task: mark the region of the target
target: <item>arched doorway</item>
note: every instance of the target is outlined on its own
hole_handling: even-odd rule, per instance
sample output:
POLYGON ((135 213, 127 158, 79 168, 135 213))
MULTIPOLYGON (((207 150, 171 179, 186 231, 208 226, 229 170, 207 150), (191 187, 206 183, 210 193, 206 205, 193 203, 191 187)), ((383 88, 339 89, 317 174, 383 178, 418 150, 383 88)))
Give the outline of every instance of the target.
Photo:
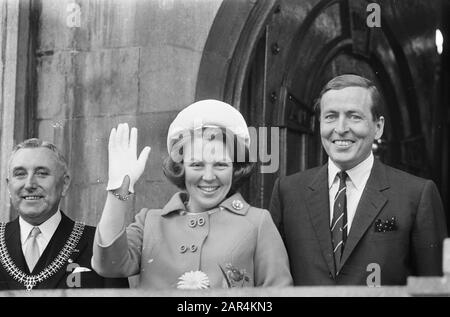
POLYGON ((276 0, 252 2, 224 1, 210 32, 199 71, 196 98, 219 98, 231 103, 242 112, 252 127, 279 127, 280 165, 276 173, 267 174, 255 173, 245 194, 252 204, 267 208, 274 181, 278 175, 290 174, 325 162, 326 157, 321 148, 317 121, 312 110, 313 103, 323 85, 334 76, 344 73, 355 73, 369 78, 377 83, 385 99, 386 125, 382 143, 374 146, 376 155, 384 162, 420 176, 431 178, 441 173, 432 165, 434 149, 433 135, 426 133, 432 123, 433 109, 439 106, 437 95, 438 80, 435 74, 437 55, 433 46, 416 47, 417 43, 428 43, 433 40, 435 26, 432 21, 437 19, 440 4, 416 0, 411 7, 411 1, 385 2, 381 4, 381 28, 368 28, 366 22, 368 1, 346 0, 330 0, 314 1, 276 0), (422 16, 422 21, 413 29, 405 29, 405 21, 422 16))

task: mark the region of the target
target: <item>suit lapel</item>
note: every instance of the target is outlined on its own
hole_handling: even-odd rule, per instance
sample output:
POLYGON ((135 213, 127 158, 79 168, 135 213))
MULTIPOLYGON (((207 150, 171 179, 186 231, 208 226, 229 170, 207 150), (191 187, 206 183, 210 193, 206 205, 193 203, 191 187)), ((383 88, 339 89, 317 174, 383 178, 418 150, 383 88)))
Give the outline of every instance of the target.
MULTIPOLYGON (((24 257, 20 237, 20 232, 19 219, 18 217, 6 226, 5 233, 5 243, 9 254, 12 260, 16 266, 26 274, 30 274, 29 270, 24 257)), ((13 277, 9 275, 3 267, 2 268, 5 272, 5 276, 7 276, 9 280, 9 283, 14 283, 9 287, 12 289, 19 289, 24 288, 23 284, 16 281, 13 277)))
POLYGON ((384 165, 376 159, 375 161, 372 170, 356 210, 355 216, 349 233, 342 257, 339 269, 339 271, 348 259, 354 249, 383 207, 387 203, 387 198, 383 195, 382 191, 390 187, 387 179, 384 165))
MULTIPOLYGON (((58 255, 61 250, 62 250, 70 235, 74 226, 74 221, 73 221, 62 213, 62 217, 57 229, 53 235, 46 248, 39 259, 31 275, 37 275, 49 265, 58 255)), ((17 218, 7 225, 5 231, 5 241, 8 252, 16 266, 26 274, 30 276, 30 273, 23 254, 20 238, 20 231, 19 218, 17 218)), ((66 265, 63 265, 58 271, 54 272, 52 276, 44 280, 35 287, 36 289, 57 288, 62 278, 68 273, 66 270, 66 265)), ((75 263, 79 255, 87 245, 87 240, 83 238, 83 234, 70 257, 75 263)), ((9 288, 18 289, 22 289, 24 288, 23 284, 19 283, 10 276, 5 271, 5 275, 9 277, 9 283, 13 282, 15 286, 9 288)))
POLYGON ((306 195, 307 207, 311 221, 316 233, 317 238, 319 242, 323 256, 326 261, 330 272, 335 275, 333 252, 330 227, 330 219, 328 185, 328 176, 327 163, 320 170, 308 187, 309 190, 306 195))
POLYGON ((27 265, 23 253, 22 246, 20 238, 20 232, 19 219, 18 217, 8 225, 5 231, 5 241, 8 252, 16 266, 24 272, 29 274, 28 266, 27 265))
MULTIPOLYGON (((62 217, 57 229, 53 235, 49 243, 40 258, 33 271, 33 274, 38 274, 48 266, 58 255, 61 250, 62 250, 70 235, 74 226, 74 222, 66 216, 61 212, 62 217)), ((53 274, 50 278, 45 279, 42 283, 38 284, 36 288, 42 289, 51 288, 56 288, 60 281, 65 275, 66 271, 66 265, 63 265, 60 269, 53 274)))

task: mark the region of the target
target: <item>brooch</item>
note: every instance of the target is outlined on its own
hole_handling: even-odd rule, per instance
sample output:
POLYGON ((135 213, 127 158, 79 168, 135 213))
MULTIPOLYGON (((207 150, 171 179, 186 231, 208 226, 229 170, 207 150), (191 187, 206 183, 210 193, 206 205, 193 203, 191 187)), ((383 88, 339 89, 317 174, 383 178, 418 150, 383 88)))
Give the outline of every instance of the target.
POLYGON ((240 270, 232 265, 232 264, 229 263, 225 265, 225 270, 220 264, 218 265, 224 277, 224 279, 228 288, 240 287, 244 287, 245 283, 250 281, 248 280, 250 280, 245 269, 240 270))
POLYGON ((386 232, 393 231, 397 230, 396 218, 394 217, 390 217, 392 218, 384 220, 378 219, 375 222, 375 232, 386 232))
POLYGON ((232 203, 232 207, 237 210, 241 210, 244 206, 243 202, 237 199, 238 200, 233 200, 232 203))

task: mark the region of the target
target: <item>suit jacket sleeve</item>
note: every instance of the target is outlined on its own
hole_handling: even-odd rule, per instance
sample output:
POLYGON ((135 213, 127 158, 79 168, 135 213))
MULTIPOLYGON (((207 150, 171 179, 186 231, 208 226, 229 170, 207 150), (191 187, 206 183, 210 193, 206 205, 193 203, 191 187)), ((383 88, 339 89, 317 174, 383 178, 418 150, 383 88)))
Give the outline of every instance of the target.
POLYGON ((279 287, 290 286, 293 284, 289 268, 289 262, 287 252, 282 240, 267 210, 263 210, 263 214, 259 225, 255 256, 255 286, 272 287, 279 287))
POLYGON ((271 198, 269 210, 271 214, 274 223, 284 240, 283 231, 283 208, 280 195, 280 178, 277 178, 274 185, 271 198))
POLYGON ((139 273, 140 267, 145 221, 147 215, 148 209, 143 209, 135 216, 135 222, 130 225, 117 236, 110 244, 104 245, 100 244, 99 233, 98 228, 95 237, 92 262, 92 267, 101 275, 105 277, 128 277, 139 273))
MULTIPOLYGON (((79 273, 79 275, 81 280, 80 287, 85 288, 129 288, 129 283, 127 278, 106 278, 102 277, 93 271, 87 271, 79 273)), ((74 260, 76 264, 73 268, 74 270, 78 265, 89 269, 93 269, 92 266, 91 261, 93 253, 93 248, 95 233, 95 227, 86 226, 83 237, 87 243, 80 247, 78 256, 74 260)), ((68 285, 68 278, 69 272, 66 272, 64 276, 56 287, 59 288, 66 288, 68 285)), ((52 288, 50 284, 47 288, 52 288)))
POLYGON ((434 182, 427 180, 422 190, 413 229, 412 236, 412 257, 415 274, 419 276, 435 276, 442 275, 442 249, 443 241, 447 236, 446 221, 442 203, 438 190, 434 182))

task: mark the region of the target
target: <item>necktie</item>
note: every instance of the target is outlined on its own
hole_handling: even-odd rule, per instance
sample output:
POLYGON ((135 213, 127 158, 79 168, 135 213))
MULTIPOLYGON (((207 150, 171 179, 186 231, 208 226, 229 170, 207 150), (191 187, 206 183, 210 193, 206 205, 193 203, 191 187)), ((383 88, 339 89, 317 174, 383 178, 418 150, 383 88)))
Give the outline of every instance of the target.
POLYGON ((333 217, 331 229, 333 246, 334 257, 335 263, 335 272, 338 273, 338 269, 340 264, 341 257, 345 244, 347 236, 347 217, 346 194, 346 180, 348 176, 344 170, 338 173, 339 180, 340 179, 338 192, 336 194, 334 201, 333 217))
POLYGON ((37 237, 41 232, 39 228, 40 227, 33 227, 33 228, 30 233, 27 243, 25 251, 25 258, 29 268, 30 272, 32 272, 40 256, 39 247, 37 241, 37 237))

